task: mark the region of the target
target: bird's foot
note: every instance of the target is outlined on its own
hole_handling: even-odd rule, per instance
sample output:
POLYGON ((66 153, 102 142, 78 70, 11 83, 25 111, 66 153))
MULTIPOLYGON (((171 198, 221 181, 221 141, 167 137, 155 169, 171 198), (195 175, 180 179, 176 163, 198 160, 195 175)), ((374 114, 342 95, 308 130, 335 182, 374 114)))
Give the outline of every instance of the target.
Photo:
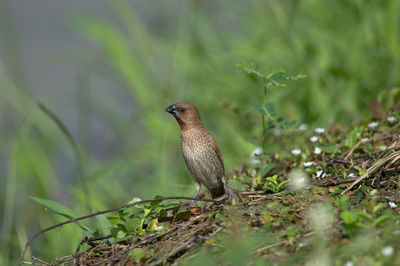
POLYGON ((231 188, 228 187, 227 192, 228 197, 230 201, 235 202, 232 204, 238 203, 239 201, 239 203, 243 201, 239 194, 234 192, 231 188))
POLYGON ((193 208, 198 208, 198 206, 194 199, 195 199, 194 197, 186 207, 186 210, 191 210, 193 208))
POLYGON ((196 205, 194 199, 192 199, 189 204, 188 206, 190 206, 188 207, 192 206, 196 205))

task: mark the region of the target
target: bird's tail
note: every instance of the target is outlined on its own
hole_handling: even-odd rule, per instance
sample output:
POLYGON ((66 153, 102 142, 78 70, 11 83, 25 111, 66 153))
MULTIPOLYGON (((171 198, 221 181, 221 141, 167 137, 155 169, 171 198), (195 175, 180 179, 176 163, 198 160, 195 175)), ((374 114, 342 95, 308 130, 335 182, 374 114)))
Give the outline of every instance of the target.
POLYGON ((212 190, 211 192, 212 196, 213 199, 221 196, 225 194, 227 194, 228 195, 230 200, 236 199, 236 202, 242 202, 242 198, 241 198, 239 193, 232 188, 230 184, 223 176, 221 179, 222 183, 220 189, 219 187, 218 193, 213 194, 212 190))
POLYGON ((211 193, 212 198, 215 199, 225 194, 225 189, 223 184, 221 182, 221 185, 215 188, 211 189, 209 189, 211 193))

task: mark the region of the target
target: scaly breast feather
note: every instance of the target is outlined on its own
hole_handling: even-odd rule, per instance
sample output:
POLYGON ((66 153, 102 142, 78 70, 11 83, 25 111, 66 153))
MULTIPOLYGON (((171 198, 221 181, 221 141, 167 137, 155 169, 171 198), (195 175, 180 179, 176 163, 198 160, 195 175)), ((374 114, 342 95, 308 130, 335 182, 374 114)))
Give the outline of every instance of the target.
POLYGON ((195 142, 189 138, 182 138, 182 152, 187 166, 193 178, 197 181, 201 183, 210 188, 214 187, 219 186, 220 182, 220 174, 218 168, 220 168, 220 162, 217 157, 217 155, 211 145, 211 143, 207 143, 204 138, 200 139, 195 142))

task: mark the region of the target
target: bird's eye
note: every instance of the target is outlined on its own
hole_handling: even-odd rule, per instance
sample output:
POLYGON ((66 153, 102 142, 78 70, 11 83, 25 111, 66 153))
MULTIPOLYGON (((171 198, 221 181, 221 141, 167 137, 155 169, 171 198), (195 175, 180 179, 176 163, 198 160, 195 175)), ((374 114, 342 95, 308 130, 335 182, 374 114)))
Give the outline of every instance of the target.
POLYGON ((185 109, 184 108, 180 108, 179 111, 180 113, 184 113, 185 111, 185 109))

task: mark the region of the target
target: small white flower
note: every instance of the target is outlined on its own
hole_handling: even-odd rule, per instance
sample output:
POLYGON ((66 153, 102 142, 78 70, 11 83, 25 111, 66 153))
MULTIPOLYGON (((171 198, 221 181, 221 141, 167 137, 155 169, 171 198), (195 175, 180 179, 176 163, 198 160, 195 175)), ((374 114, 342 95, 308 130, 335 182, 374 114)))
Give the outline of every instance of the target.
POLYGON ((346 266, 353 266, 354 265, 352 261, 348 261, 343 265, 346 266))
POLYGON ((251 155, 252 157, 261 155, 262 151, 262 148, 260 147, 258 147, 252 151, 251 155))
POLYGON ((367 138, 364 138, 363 137, 362 142, 366 142, 370 139, 367 138))
POLYGON ((347 177, 350 178, 354 178, 355 176, 355 174, 354 173, 350 173, 350 175, 349 173, 347 177))
POLYGON ((161 231, 163 228, 163 226, 159 226, 155 228, 155 231, 161 231))
POLYGON ((306 131, 308 129, 308 125, 306 124, 300 124, 299 129, 301 131, 306 131))
POLYGON ((359 133, 358 131, 356 134, 357 137, 360 137, 361 135, 360 131, 359 133))
POLYGON ((387 247, 383 247, 381 250, 382 254, 385 256, 391 256, 393 254, 394 250, 395 249, 391 246, 385 246, 387 247))
POLYGON ((301 248, 307 246, 308 243, 306 242, 302 242, 298 244, 298 247, 301 248))
POLYGON ((303 164, 305 167, 309 167, 313 165, 313 162, 311 161, 307 162, 303 162, 305 163, 303 164))
POLYGON ((391 117, 387 117, 387 121, 390 123, 393 123, 397 121, 397 118, 393 116, 389 116, 391 117))
POLYGON ((396 208, 397 206, 397 204, 393 202, 388 201, 390 202, 388 202, 390 208, 396 208))
POLYGON ((378 127, 379 126, 379 122, 372 122, 368 124, 368 127, 372 129, 378 127))
POLYGON ((301 150, 299 149, 294 149, 290 151, 292 152, 291 153, 294 155, 296 155, 296 156, 301 154, 301 150))
POLYGON ((318 134, 323 134, 325 131, 325 129, 323 128, 315 128, 314 132, 318 134))
POLYGON ((310 139, 311 142, 317 142, 318 141, 318 137, 316 136, 312 136, 310 139))
POLYGON ((323 173, 322 177, 321 175, 323 171, 321 170, 319 171, 317 171, 317 178, 324 178, 326 175, 326 173, 323 173))
POLYGON ((317 147, 315 147, 314 150, 314 154, 320 154, 322 152, 321 148, 317 147))

